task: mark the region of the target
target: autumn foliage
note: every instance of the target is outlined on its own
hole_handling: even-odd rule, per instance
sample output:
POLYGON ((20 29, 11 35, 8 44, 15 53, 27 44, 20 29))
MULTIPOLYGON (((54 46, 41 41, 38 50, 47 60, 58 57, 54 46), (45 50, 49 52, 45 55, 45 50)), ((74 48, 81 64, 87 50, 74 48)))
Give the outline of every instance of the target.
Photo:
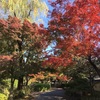
POLYGON ((53 66, 67 66, 74 63, 73 58, 78 57, 84 57, 88 58, 88 56, 95 57, 100 57, 100 36, 100 8, 99 1, 97 0, 74 0, 74 2, 72 2, 69 0, 57 0, 53 1, 50 1, 52 8, 53 6, 53 10, 50 14, 51 19, 49 22, 49 31, 53 39, 54 40, 56 41, 56 45, 54 50, 54 54, 55 56, 48 58, 50 59, 45 62, 46 64, 47 62, 53 66))
POLYGON ((18 54, 26 51, 26 52, 31 49, 31 50, 35 48, 35 51, 36 49, 39 53, 40 48, 42 48, 41 50, 46 48, 48 44, 47 43, 47 36, 48 34, 45 29, 42 28, 44 27, 40 27, 34 23, 33 24, 28 21, 29 20, 24 20, 23 24, 18 18, 9 16, 10 17, 6 20, 2 19, 0 19, 0 34, 1 52, 2 55, 0 57, 2 59, 6 59, 10 60, 11 56, 16 55, 18 54))
MULTIPOLYGON (((8 72, 8 68, 9 70, 11 77, 16 78, 16 75, 19 82, 18 85, 19 89, 21 89, 23 84, 23 77, 27 77, 34 74, 33 72, 37 71, 40 66, 45 69, 45 68, 49 67, 60 71, 60 68, 66 68, 67 66, 76 65, 77 63, 76 59, 81 58, 85 59, 85 64, 90 63, 100 77, 100 70, 94 62, 100 62, 100 9, 100 1, 98 0, 74 0, 73 2, 70 0, 49 0, 49 2, 53 8, 53 9, 49 14, 50 20, 48 24, 48 28, 46 30, 42 24, 38 25, 36 23, 32 23, 25 19, 23 22, 19 19, 17 17, 13 17, 9 16, 7 20, 1 19, 0 20, 0 67, 3 66, 7 65, 7 69, 4 70, 8 72), (54 47, 53 47, 51 55, 45 51, 51 42, 51 45, 54 41, 55 45, 54 47)), ((45 77, 38 73, 33 77, 35 77, 43 79, 45 77)), ((60 79, 67 80, 67 76, 59 76, 58 79, 60 79)))
MULTIPOLYGON (((45 29, 42 24, 42 27, 37 25, 37 24, 29 22, 29 21, 25 19, 23 23, 20 19, 16 18, 18 17, 13 17, 9 16, 7 20, 1 19, 0 20, 0 46, 1 44, 0 53, 0 67, 7 66, 4 70, 6 71, 4 72, 10 72, 8 73, 12 76, 11 77, 19 79, 21 82, 22 85, 23 83, 23 77, 29 75, 27 74, 32 73, 33 69, 38 67, 40 61, 42 61, 43 57, 41 56, 45 56, 45 49, 46 49, 48 45, 49 35, 46 29, 45 29)), ((18 84, 20 84, 19 82, 18 84)))

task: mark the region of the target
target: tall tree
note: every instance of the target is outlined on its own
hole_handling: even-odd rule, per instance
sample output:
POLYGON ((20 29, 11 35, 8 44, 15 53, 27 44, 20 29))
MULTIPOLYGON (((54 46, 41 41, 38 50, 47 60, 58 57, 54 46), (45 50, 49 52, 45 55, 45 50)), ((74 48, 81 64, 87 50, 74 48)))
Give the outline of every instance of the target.
MULTIPOLYGON (((54 50, 54 52, 56 56, 49 58, 49 63, 49 64, 53 64, 53 66, 67 66, 72 63, 75 62, 74 59, 76 57, 83 57, 88 60, 99 76, 100 76, 100 70, 94 62, 94 60, 98 60, 98 63, 100 59, 100 5, 99 0, 74 0, 74 2, 70 2, 70 0, 56 0, 54 1, 50 1, 51 5, 53 6, 53 10, 50 15, 51 19, 49 22, 49 30, 54 40, 56 40, 55 52, 54 50)), ((48 61, 46 61, 47 62, 48 64, 48 61)))
MULTIPOLYGON (((23 80, 23 74, 24 74, 28 75, 29 71, 25 70, 25 67, 28 66, 32 66, 32 63, 34 57, 34 61, 33 65, 36 61, 37 64, 38 59, 41 59, 38 57, 42 57, 42 55, 38 53, 41 53, 43 49, 40 50, 41 46, 44 46, 42 44, 41 37, 44 35, 42 34, 34 34, 34 36, 31 34, 36 33, 37 33, 41 30, 40 29, 35 23, 33 25, 29 22, 26 20, 23 19, 27 19, 32 20, 34 21, 42 12, 42 15, 47 15, 48 9, 48 8, 44 0, 40 1, 42 0, 16 0, 1 0, 0 2, 2 10, 3 10, 10 15, 15 17, 9 17, 8 20, 1 20, 1 25, 0 44, 2 47, 1 46, 0 51, 1 57, 0 62, 4 67, 6 63, 7 69, 3 67, 2 68, 8 72, 13 78, 11 78, 11 81, 14 80, 14 77, 15 76, 19 77, 18 82, 18 89, 20 89, 22 88, 23 80), (12 58, 13 60, 10 59, 11 57, 9 57, 11 54, 12 58), (31 46, 28 48, 29 44, 31 46), (15 67, 14 66, 17 66, 15 70, 15 67), (20 18, 21 20, 17 19, 20 18), (19 22, 22 21, 23 23, 19 22), (34 38, 34 39, 32 38, 33 36, 34 38), (10 67, 10 68, 8 67, 9 65, 10 67), (24 31, 26 30, 27 32, 24 31), (40 42, 38 41, 41 41, 41 43, 40 42), (34 50, 31 49, 33 48, 34 50), (17 54, 17 59, 16 57, 17 54), (9 62, 10 60, 10 64, 9 62), (26 60, 26 64, 25 62, 26 60), (13 74, 17 74, 15 75, 13 74), (19 18, 16 18, 17 17, 19 18), (17 72, 16 70, 17 69, 17 72)), ((11 87, 13 87, 13 82, 10 83, 12 83, 11 87)), ((44 40, 45 42, 45 39, 44 40)), ((31 67, 30 68, 31 70, 31 67)))

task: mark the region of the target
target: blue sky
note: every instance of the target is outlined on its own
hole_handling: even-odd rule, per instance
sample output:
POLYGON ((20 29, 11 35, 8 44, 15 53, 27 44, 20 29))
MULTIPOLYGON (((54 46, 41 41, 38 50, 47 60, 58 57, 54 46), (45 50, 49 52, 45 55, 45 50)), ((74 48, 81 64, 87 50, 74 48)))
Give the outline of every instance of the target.
MULTIPOLYGON (((41 16, 41 19, 43 19, 43 23, 46 28, 48 26, 48 22, 50 19, 46 16, 41 16)), ((52 11, 53 8, 51 7, 48 1, 49 0, 43 0, 45 1, 47 5, 49 10, 52 11)))

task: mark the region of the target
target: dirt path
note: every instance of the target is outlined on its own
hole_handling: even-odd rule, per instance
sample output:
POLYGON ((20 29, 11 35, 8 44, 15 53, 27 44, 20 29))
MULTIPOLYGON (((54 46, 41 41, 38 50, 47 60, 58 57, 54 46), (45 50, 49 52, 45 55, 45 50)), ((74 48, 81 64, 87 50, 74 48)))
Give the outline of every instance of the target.
POLYGON ((59 88, 57 89, 55 89, 50 92, 47 92, 39 95, 35 100, 66 100, 65 97, 66 99, 65 92, 63 89, 59 88))
POLYGON ((65 90, 64 92, 64 90, 60 88, 55 88, 57 89, 54 89, 49 92, 39 93, 35 93, 31 94, 31 98, 29 100, 66 100, 65 90), (32 95, 35 96, 34 99, 32 99, 32 95))

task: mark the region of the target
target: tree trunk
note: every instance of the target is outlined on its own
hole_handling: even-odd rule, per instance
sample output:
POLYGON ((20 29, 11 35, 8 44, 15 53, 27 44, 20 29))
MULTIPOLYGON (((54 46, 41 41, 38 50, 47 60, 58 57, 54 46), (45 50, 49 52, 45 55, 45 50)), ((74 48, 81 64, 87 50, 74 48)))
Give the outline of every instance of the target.
POLYGON ((98 69, 98 67, 92 62, 91 57, 92 56, 88 56, 88 60, 89 62, 95 70, 97 73, 100 78, 100 69, 98 69))
POLYGON ((18 79, 18 87, 17 88, 18 90, 22 90, 23 86, 23 77, 21 75, 18 79))
POLYGON ((27 76, 25 77, 26 81, 25 85, 27 86, 29 81, 29 77, 27 76))
POLYGON ((13 100, 13 92, 15 79, 12 77, 11 78, 11 85, 10 89, 11 87, 10 93, 8 99, 9 100, 13 100))
MULTIPOLYGON (((12 65, 11 68, 9 72, 11 75, 11 88, 10 86, 11 90, 12 91, 13 91, 15 78, 14 77, 14 67, 12 65)), ((12 64, 11 61, 10 64, 12 64)))
POLYGON ((18 84, 17 88, 18 90, 22 90, 23 86, 23 77, 25 76, 21 75, 21 73, 23 70, 23 60, 22 47, 23 40, 23 36, 20 37, 20 38, 22 41, 17 40, 19 52, 21 52, 19 54, 21 55, 19 59, 19 64, 20 74, 18 80, 18 84))
POLYGON ((11 89, 12 91, 14 87, 14 83, 15 79, 13 78, 11 78, 11 89))

